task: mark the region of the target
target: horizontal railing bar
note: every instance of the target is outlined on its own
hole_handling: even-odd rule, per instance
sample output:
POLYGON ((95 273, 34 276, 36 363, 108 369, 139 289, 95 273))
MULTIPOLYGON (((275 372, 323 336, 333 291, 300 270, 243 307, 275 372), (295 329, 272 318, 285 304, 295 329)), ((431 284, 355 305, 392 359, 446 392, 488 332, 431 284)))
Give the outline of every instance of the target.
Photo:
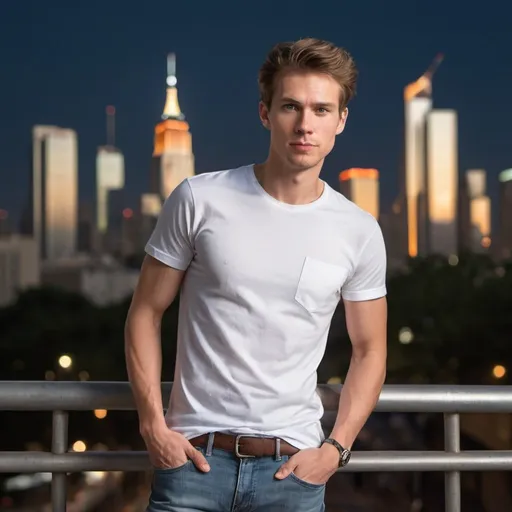
MULTIPOLYGON (((21 411, 65 410, 69 411, 98 409, 119 410, 136 410, 129 382, 16 381, 0 381, 0 410, 21 411)), ((455 412, 461 413, 470 412, 494 413, 503 412, 512 412, 512 387, 507 386, 384 385, 375 411, 396 412, 419 412, 432 413, 455 412)), ((337 410, 341 386, 321 384, 318 388, 326 413, 337 410)), ((172 383, 162 383, 163 407, 166 407, 172 383)))
MULTIPOLYGON (((369 472, 452 471, 491 471, 512 470, 512 451, 469 451, 457 453, 450 453, 435 451, 380 451, 370 452, 353 452, 350 464, 340 471, 347 472, 369 472)), ((0 472, 18 472, 23 473, 46 472, 113 471, 143 471, 152 469, 147 454, 143 451, 123 452, 105 452, 95 451, 80 453, 71 452, 59 455, 46 452, 8 452, 0 452, 0 472)))

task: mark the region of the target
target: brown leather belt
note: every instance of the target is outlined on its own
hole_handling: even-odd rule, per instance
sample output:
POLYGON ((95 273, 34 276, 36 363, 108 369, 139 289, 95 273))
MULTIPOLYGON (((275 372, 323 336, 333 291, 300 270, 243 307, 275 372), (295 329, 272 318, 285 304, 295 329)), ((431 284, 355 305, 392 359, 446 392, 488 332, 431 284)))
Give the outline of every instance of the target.
MULTIPOLYGON (((239 458, 274 456, 278 453, 282 455, 292 456, 300 450, 280 438, 266 438, 248 435, 231 435, 218 432, 214 434, 213 448, 217 448, 233 452, 239 458)), ((208 433, 200 436, 190 439, 191 445, 201 447, 207 447, 209 437, 208 433)))

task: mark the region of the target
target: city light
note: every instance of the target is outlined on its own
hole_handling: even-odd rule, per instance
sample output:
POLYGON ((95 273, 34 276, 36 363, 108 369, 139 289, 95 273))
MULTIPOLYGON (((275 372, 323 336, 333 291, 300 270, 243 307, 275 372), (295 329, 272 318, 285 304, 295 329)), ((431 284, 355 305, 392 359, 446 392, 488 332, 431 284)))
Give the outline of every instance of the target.
POLYGON ((342 378, 338 376, 334 376, 330 378, 329 378, 327 382, 327 384, 332 385, 337 385, 342 383, 342 378))
POLYGON ((371 168, 352 168, 340 172, 339 177, 339 181, 347 181, 351 179, 358 179, 356 178, 364 179, 364 178, 368 179, 377 180, 379 177, 379 173, 377 169, 371 168))
POLYGON ((89 380, 90 376, 88 372, 86 371, 80 371, 78 375, 79 380, 81 381, 85 381, 89 380))
POLYGON ((402 344, 409 344, 413 341, 414 337, 413 333, 411 329, 407 327, 403 327, 399 332, 399 342, 402 344))
POLYGON ((482 247, 487 248, 489 248, 491 245, 491 238, 487 236, 486 236, 482 238, 481 243, 482 247))
POLYGON ((499 181, 503 182, 512 181, 512 169, 508 169, 503 171, 499 174, 499 181))
POLYGON ((457 266, 459 262, 459 259, 457 255, 453 254, 451 254, 448 259, 448 262, 450 266, 457 266))
POLYGON ((504 267, 502 266, 500 266, 495 269, 495 271, 496 275, 501 278, 505 276, 506 275, 506 271, 504 267))
POLYGON ((62 355, 59 359, 58 362, 60 367, 64 369, 67 369, 71 367, 72 365, 72 359, 70 356, 66 355, 62 355))
POLYGON ((129 219, 133 217, 133 210, 130 208, 124 208, 122 214, 125 219, 129 219))
POLYGON ((89 472, 85 472, 84 474, 85 480, 88 485, 93 485, 98 483, 102 481, 107 477, 108 473, 104 471, 91 471, 89 472))
POLYGON ((85 442, 82 441, 82 440, 78 440, 73 444, 72 449, 75 452, 85 452, 87 448, 85 442))
POLYGON ((95 417, 98 419, 102 419, 106 418, 108 412, 106 411, 108 410, 100 409, 96 409, 94 412, 95 417))
POLYGON ((495 378, 500 379, 504 377, 506 373, 506 368, 502 365, 495 365, 493 369, 493 375, 495 378))

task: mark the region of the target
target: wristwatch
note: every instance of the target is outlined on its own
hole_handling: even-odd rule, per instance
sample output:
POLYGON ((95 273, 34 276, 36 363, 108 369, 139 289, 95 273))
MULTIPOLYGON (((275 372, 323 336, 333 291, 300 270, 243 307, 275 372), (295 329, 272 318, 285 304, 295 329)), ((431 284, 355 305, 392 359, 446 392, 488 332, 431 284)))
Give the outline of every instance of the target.
POLYGON ((351 457, 351 451, 345 448, 333 438, 326 438, 321 444, 327 443, 332 445, 338 450, 339 454, 339 468, 343 467, 347 465, 351 457))

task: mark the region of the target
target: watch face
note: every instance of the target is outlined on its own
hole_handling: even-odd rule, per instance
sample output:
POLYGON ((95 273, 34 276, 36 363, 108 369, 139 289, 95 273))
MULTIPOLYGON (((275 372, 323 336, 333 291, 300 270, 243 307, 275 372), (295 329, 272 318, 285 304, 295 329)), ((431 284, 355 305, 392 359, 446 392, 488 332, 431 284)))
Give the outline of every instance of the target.
POLYGON ((348 450, 344 450, 341 455, 340 459, 340 463, 341 467, 343 467, 347 465, 351 457, 351 452, 348 450))

